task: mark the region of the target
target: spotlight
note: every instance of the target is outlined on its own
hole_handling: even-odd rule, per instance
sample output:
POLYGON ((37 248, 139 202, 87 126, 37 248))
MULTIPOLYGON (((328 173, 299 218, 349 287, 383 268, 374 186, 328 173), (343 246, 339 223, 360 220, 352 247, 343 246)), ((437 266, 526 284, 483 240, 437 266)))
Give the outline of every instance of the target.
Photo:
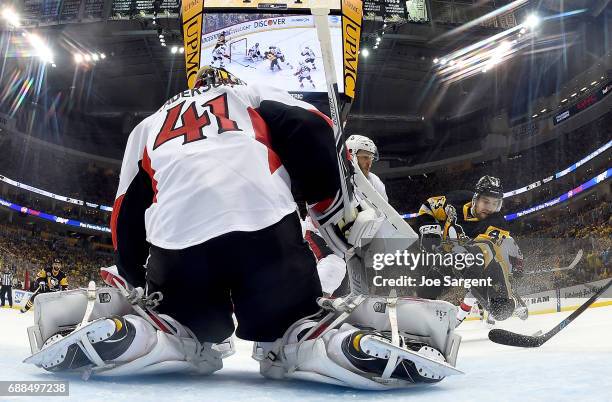
POLYGON ((84 60, 87 61, 91 61, 91 55, 87 54, 85 55, 84 56, 84 60))
POLYGON ((171 49, 171 53, 175 54, 176 52, 177 54, 178 48, 177 46, 173 46, 171 49))
POLYGON ((376 38, 377 43, 378 42, 382 41, 381 40, 381 39, 378 35, 376 38))
POLYGON ((577 93, 573 93, 572 95, 571 93, 571 97, 573 97, 577 96, 577 93))
POLYGON ((536 28, 539 24, 540 23, 540 19, 537 15, 533 14, 530 14, 526 19, 524 23, 524 25, 531 29, 532 29, 536 28))
POLYGON ((55 68, 57 67, 55 63, 51 63, 51 65, 54 69, 55 68))
POLYGON ((456 64, 455 60, 451 60, 449 63, 450 66, 454 66, 456 64))
POLYGON ((586 91, 587 89, 587 87, 583 87, 582 89, 581 87, 581 91, 586 91))
POLYGON ((534 114, 533 116, 532 114, 532 118, 534 118, 538 117, 538 114, 534 114))
POLYGON ((182 53, 180 54, 184 53, 184 47, 180 47, 179 49, 179 53, 182 53))
POLYGON ((13 9, 9 8, 5 8, 2 12, 2 16, 8 23, 10 25, 14 27, 19 27, 20 25, 20 18, 19 16, 13 9))
POLYGON ((369 55, 369 50, 366 48, 364 48, 361 52, 362 56, 367 58, 369 55))
POLYGON ((562 103, 564 103, 569 99, 565 98, 560 102, 562 103))
POLYGON ((77 64, 82 62, 83 60, 83 56, 81 54, 77 53, 78 54, 74 54, 74 60, 77 64))
POLYGON ((34 34, 28 34, 26 37, 36 52, 37 56, 45 63, 53 63, 53 55, 51 50, 43 41, 38 35, 34 34))
POLYGON ((162 34, 160 34, 158 35, 160 39, 163 39, 164 37, 164 35, 162 34))
POLYGON ((100 56, 101 59, 105 59, 106 57, 107 56, 103 53, 101 53, 100 56))
POLYGON ((443 58, 443 59, 440 60, 440 64, 443 65, 445 65, 447 62, 447 60, 443 58))
POLYGON ((166 47, 166 43, 164 42, 162 42, 161 45, 162 47, 166 47))
POLYGON ((378 49, 378 45, 376 45, 372 48, 374 49, 378 49))
POLYGON ((596 85, 597 81, 593 81, 592 83, 591 81, 591 85, 596 85))
POLYGON ((387 27, 387 25, 385 22, 383 25, 383 29, 387 27))
POLYGON ((98 54, 94 54, 96 53, 92 54, 92 56, 91 56, 94 61, 98 61, 99 59, 99 58, 98 54))
POLYGON ((438 58, 434 58, 433 61, 433 63, 437 64, 439 61, 439 59, 438 58))
POLYGON ((163 38, 161 38, 160 41, 160 43, 165 43, 165 39, 163 38))
POLYGON ((541 110, 540 113, 544 113, 548 110, 545 108, 541 110))

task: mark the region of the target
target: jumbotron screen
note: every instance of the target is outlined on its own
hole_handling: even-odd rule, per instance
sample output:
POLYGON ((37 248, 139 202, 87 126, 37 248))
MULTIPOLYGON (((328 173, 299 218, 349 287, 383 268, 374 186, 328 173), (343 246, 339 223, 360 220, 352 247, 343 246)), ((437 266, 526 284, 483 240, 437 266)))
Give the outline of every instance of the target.
MULTIPOLYGON (((264 83, 292 92, 327 92, 326 83, 320 44, 318 39, 313 17, 309 15, 231 14, 206 14, 203 20, 201 60, 200 65, 211 65, 224 68, 248 83, 264 83), (223 36, 225 45, 221 47, 222 40, 218 39, 223 36)), ((341 16, 328 16, 339 93, 343 92, 341 16)))

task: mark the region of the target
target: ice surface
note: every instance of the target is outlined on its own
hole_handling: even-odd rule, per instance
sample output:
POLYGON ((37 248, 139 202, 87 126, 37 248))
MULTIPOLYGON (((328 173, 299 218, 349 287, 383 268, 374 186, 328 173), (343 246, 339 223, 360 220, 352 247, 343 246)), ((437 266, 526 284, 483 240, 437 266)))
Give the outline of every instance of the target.
MULTIPOLYGON (((359 391, 334 386, 296 381, 273 381, 262 378, 258 373, 258 364, 250 358, 251 346, 249 342, 237 341, 237 354, 225 360, 225 369, 211 376, 205 377, 178 375, 116 379, 91 378, 88 382, 74 377, 61 377, 20 362, 30 353, 25 329, 33 323, 34 313, 21 314, 16 310, 0 309, 0 380, 22 381, 69 379, 70 386, 70 400, 79 401, 196 401, 246 401, 251 402, 270 401, 331 402, 335 400, 366 401, 434 401, 439 402, 484 401, 612 401, 612 340, 612 306, 590 309, 542 347, 535 349, 522 349, 493 344, 487 338, 488 328, 479 321, 464 322, 459 331, 463 337, 457 367, 466 372, 464 376, 449 377, 437 385, 383 392, 359 391)), ((498 327, 530 334, 540 329, 546 331, 570 313, 561 313, 532 316, 525 323, 513 317, 498 327)), ((0 397, 0 400, 41 400, 41 397, 0 397)), ((52 401, 60 401, 61 397, 52 397, 52 401)))

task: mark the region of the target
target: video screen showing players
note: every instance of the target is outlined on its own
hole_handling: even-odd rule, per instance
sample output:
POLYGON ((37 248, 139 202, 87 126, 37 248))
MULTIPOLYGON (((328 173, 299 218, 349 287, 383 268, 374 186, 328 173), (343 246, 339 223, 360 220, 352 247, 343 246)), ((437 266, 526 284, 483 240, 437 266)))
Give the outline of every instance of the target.
MULTIPOLYGON (((281 88, 290 92, 327 92, 322 56, 313 17, 308 15, 283 16, 266 14, 209 14, 204 17, 200 65, 211 65, 217 67, 223 67, 248 83, 264 83, 281 88)), ((343 93, 341 20, 339 16, 329 16, 329 22, 335 66, 339 91, 343 93)))

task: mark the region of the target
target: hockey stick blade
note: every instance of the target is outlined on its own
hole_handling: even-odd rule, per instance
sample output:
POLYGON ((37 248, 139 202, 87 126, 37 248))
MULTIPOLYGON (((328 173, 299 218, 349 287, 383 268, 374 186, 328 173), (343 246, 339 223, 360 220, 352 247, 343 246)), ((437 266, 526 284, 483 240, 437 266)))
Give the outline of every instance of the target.
POLYGON ((583 256, 583 251, 584 250, 580 249, 571 264, 568 265, 568 266, 556 268, 550 268, 541 270, 525 272, 525 275, 534 274, 550 273, 574 269, 583 256))
POLYGON ((517 347, 538 347, 542 345, 572 322, 576 318, 581 314, 591 305, 607 290, 612 286, 612 280, 611 280, 571 314, 556 326, 546 333, 538 336, 531 336, 514 333, 503 329, 494 329, 489 332, 488 336, 491 341, 500 344, 517 347))

